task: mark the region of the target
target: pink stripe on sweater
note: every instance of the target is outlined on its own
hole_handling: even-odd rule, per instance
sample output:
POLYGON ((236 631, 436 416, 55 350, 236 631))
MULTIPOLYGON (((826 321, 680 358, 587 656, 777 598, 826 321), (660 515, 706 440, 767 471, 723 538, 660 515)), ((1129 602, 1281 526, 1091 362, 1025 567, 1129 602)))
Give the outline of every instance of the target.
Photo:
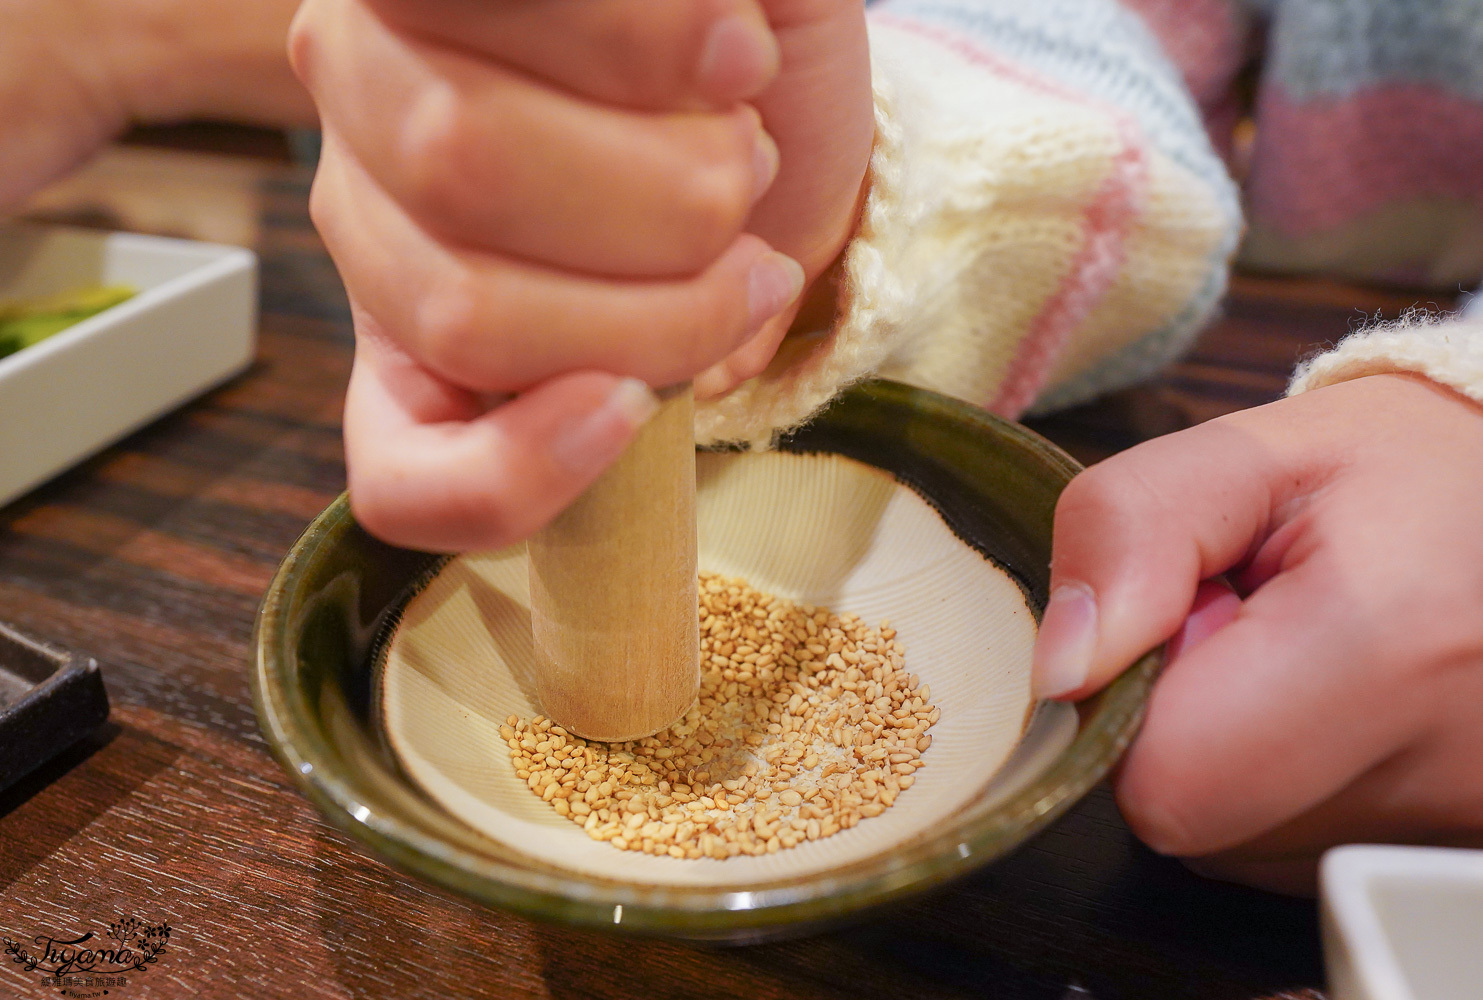
POLYGON ((1247 192, 1252 216, 1287 236, 1300 237, 1337 227, 1388 204, 1428 197, 1448 197, 1483 204, 1483 105, 1433 85, 1392 84, 1343 97, 1294 102, 1276 84, 1267 85, 1258 106, 1258 134, 1247 192))
POLYGON ((1124 146, 1083 217, 1081 245, 1060 285, 1031 323, 1029 335, 1022 344, 997 398, 988 406, 995 414, 1015 418, 1033 403, 1075 330, 1081 326, 1110 288, 1126 260, 1126 239, 1141 206, 1148 171, 1141 148, 1124 135, 1124 146))
POLYGON ((1014 419, 1036 399, 1076 329, 1082 325, 1113 283, 1126 258, 1126 240, 1143 202, 1149 176, 1140 128, 1126 112, 1010 62, 945 29, 894 16, 877 16, 877 22, 931 39, 986 70, 1034 90, 1108 114, 1114 122, 1123 147, 1114 158, 1112 168, 1083 214, 1080 245, 1059 285, 1032 320, 995 397, 983 405, 994 413, 1014 419))

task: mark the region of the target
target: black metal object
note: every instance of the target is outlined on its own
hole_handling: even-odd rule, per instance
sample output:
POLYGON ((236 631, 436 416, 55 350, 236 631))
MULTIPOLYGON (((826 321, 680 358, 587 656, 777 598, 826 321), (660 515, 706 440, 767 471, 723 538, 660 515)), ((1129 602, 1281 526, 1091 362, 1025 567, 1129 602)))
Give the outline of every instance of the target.
POLYGON ((98 664, 94 659, 54 648, 27 637, 8 625, 0 624, 0 790, 3 790, 99 727, 108 717, 109 705, 98 664))

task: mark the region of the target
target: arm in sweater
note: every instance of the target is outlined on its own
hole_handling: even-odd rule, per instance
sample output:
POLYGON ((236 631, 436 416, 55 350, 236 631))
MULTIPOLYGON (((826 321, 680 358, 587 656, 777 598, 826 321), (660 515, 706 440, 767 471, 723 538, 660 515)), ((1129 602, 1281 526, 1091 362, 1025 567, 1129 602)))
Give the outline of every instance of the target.
POLYGON ((844 254, 839 310, 833 329, 791 336, 767 372, 700 410, 700 439, 766 442, 776 431, 799 424, 853 380, 878 374, 954 395, 1008 416, 1075 403, 1143 378, 1185 346, 1208 318, 1221 294, 1241 224, 1236 193, 1177 71, 1140 20, 1112 0, 1055 0, 1029 5, 1012 0, 889 0, 871 8, 871 41, 878 129, 869 194, 857 236, 844 254))
MULTIPOLYGON (((1123 0, 1162 42, 1199 104, 1214 142, 1225 149, 1239 108, 1232 82, 1261 40, 1269 53, 1257 95, 1258 140, 1251 154, 1248 205, 1251 228, 1241 259, 1264 270, 1314 272, 1454 288, 1478 283, 1483 255, 1478 149, 1483 142, 1483 71, 1477 57, 1483 4, 1473 0, 1418 6, 1390 0, 1364 0, 1342 8, 1316 0, 1123 0), (1257 13, 1265 18, 1266 38, 1258 39, 1257 13)), ((1414 315, 1358 333, 1297 369, 1289 395, 1361 376, 1389 372, 1416 372, 1483 402, 1483 319, 1414 315)))

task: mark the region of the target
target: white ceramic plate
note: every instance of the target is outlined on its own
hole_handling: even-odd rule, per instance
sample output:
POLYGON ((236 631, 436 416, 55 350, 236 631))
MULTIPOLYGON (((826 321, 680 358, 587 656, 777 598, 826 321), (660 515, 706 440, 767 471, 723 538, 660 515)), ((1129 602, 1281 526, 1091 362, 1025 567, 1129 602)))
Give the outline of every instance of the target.
POLYGON ((93 285, 127 284, 140 290, 133 298, 0 361, 0 504, 12 499, 246 367, 253 357, 256 325, 256 257, 246 249, 155 237, 16 223, 0 224, 0 299, 36 297, 93 285))

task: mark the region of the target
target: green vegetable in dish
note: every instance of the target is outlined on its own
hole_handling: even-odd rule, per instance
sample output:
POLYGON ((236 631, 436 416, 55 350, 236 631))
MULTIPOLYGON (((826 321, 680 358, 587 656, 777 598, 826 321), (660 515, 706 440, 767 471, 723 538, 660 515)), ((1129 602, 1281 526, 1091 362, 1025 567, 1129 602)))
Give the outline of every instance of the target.
POLYGON ((13 354, 81 321, 125 301, 137 293, 134 288, 121 285, 88 287, 28 300, 0 301, 0 359, 13 354))

